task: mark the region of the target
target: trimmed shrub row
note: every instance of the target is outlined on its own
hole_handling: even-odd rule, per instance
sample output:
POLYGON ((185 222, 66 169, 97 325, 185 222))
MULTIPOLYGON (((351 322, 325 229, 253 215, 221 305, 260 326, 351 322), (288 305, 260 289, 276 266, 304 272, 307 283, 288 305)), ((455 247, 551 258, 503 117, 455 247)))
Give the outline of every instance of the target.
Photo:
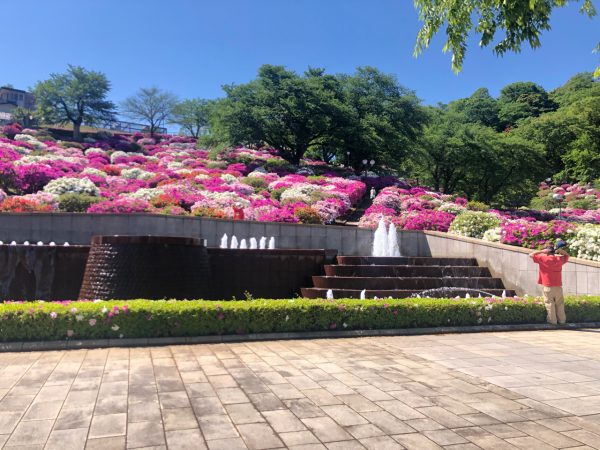
MULTIPOLYGON (((0 303, 0 341, 16 341, 79 339, 177 337, 213 335, 341 330, 398 329, 403 328, 502 324, 545 323, 546 311, 540 298, 476 299, 314 300, 301 299, 230 301, 219 302, 199 300, 187 301, 164 301, 134 300, 130 301, 16 302, 0 303)), ((600 322, 600 297, 567 297, 566 312, 570 322, 600 322)))

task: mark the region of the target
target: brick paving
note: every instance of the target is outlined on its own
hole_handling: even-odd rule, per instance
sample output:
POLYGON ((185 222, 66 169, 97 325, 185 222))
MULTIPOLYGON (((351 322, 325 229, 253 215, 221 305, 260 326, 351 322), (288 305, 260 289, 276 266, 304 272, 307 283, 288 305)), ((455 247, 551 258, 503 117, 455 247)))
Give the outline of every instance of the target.
POLYGON ((555 330, 549 331, 263 342, 142 348, 121 348, 0 354, 0 447, 36 449, 123 449, 127 448, 212 449, 411 449, 600 449, 600 332, 596 330, 555 330))

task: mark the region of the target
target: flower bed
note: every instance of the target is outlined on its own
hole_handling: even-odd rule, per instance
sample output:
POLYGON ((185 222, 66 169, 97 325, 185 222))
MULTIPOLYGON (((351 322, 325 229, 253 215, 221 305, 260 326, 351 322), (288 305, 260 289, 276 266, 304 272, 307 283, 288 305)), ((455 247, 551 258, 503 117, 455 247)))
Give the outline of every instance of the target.
MULTIPOLYGON (((359 223, 360 227, 374 229, 382 218, 386 224, 393 223, 400 229, 409 230, 427 230, 438 231, 533 249, 540 249, 559 239, 567 240, 572 255, 579 258, 600 261, 600 210, 580 210, 568 209, 562 210, 560 220, 557 211, 515 210, 494 210, 481 203, 469 202, 463 198, 430 191, 420 187, 407 189, 391 185, 381 190, 359 223)), ((589 207, 600 207, 600 192, 587 186, 571 185, 564 185, 560 187, 546 190, 564 195, 570 204, 584 200, 589 207)))
POLYGON ((304 167, 294 169, 273 150, 256 150, 244 148, 229 149, 215 155, 197 148, 193 139, 165 135, 152 139, 137 135, 129 137, 116 135, 108 140, 82 144, 37 140, 35 134, 16 134, 13 139, 0 138, 0 212, 33 212, 64 211, 58 196, 71 195, 69 205, 88 203, 88 213, 120 213, 137 212, 234 218, 234 207, 243 209, 243 219, 273 222, 331 223, 345 213, 365 195, 366 185, 359 180, 337 175, 331 167, 303 160, 304 167), (77 202, 76 194, 86 198, 77 202), (90 201, 89 197, 96 197, 98 201, 90 201), (315 176, 317 168, 322 175, 315 176))
MULTIPOLYGON (((389 329, 497 324, 545 323, 546 311, 540 298, 488 298, 481 299, 320 300, 293 299, 289 300, 207 301, 149 301, 145 300, 90 302, 7 302, 0 305, 0 340, 7 341, 119 338, 141 338, 179 336, 201 336, 231 334, 344 330, 389 329)), ((570 322, 600 322, 600 297, 568 297, 566 303, 567 316, 570 322)))

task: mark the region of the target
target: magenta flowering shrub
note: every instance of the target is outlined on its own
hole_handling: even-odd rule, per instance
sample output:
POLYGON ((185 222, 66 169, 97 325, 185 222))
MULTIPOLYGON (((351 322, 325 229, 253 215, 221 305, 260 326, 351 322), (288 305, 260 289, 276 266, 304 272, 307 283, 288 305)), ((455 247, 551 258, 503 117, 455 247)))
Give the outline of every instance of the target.
POLYGON ((139 213, 153 212, 153 208, 149 202, 141 199, 122 198, 114 200, 109 200, 97 203, 88 208, 87 213, 116 213, 120 214, 139 213))
POLYGON ((564 221, 552 221, 547 223, 543 222, 518 220, 506 221, 501 225, 501 243, 534 249, 541 249, 546 247, 550 242, 554 243, 558 239, 567 240, 574 232, 576 228, 575 225, 564 221))
POLYGON ((451 224, 455 217, 454 215, 443 211, 427 210, 422 210, 418 211, 414 211, 403 214, 400 218, 399 224, 402 229, 407 230, 426 230, 447 232, 451 224))

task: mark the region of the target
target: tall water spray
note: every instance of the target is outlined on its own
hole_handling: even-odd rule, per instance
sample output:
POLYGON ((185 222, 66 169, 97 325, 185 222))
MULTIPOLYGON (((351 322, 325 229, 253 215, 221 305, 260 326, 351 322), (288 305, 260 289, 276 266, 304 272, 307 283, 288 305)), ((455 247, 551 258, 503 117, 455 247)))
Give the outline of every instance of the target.
POLYGON ((248 247, 247 248, 247 243, 246 239, 242 239, 240 243, 240 249, 247 249, 248 247))
POLYGON ((260 238, 259 244, 259 248, 261 249, 265 249, 266 247, 266 236, 265 238, 264 236, 260 238))
POLYGON ((253 238, 250 238, 250 249, 257 249, 257 239, 255 237, 251 237, 253 238))
POLYGON ((226 233, 222 236, 220 243, 220 248, 225 249, 228 247, 228 237, 226 233))
POLYGON ((360 299, 362 300, 366 299, 366 291, 364 288, 360 293, 360 299))
POLYGON ((238 241, 236 236, 234 234, 231 239, 230 248, 233 249, 237 249, 238 247, 238 241))
POLYGON ((268 249, 275 249, 275 237, 271 237, 269 240, 268 247, 268 249))
POLYGON ((332 299, 334 298, 332 289, 328 289, 326 293, 326 299, 332 299))
POLYGON ((387 255, 388 240, 385 222, 382 217, 379 222, 378 226, 374 234, 374 237, 372 251, 372 256, 379 257, 387 255))
POLYGON ((397 257, 401 256, 401 255, 398 243, 397 232, 395 225, 392 222, 389 227, 388 233, 387 248, 387 256, 393 257, 397 257))

